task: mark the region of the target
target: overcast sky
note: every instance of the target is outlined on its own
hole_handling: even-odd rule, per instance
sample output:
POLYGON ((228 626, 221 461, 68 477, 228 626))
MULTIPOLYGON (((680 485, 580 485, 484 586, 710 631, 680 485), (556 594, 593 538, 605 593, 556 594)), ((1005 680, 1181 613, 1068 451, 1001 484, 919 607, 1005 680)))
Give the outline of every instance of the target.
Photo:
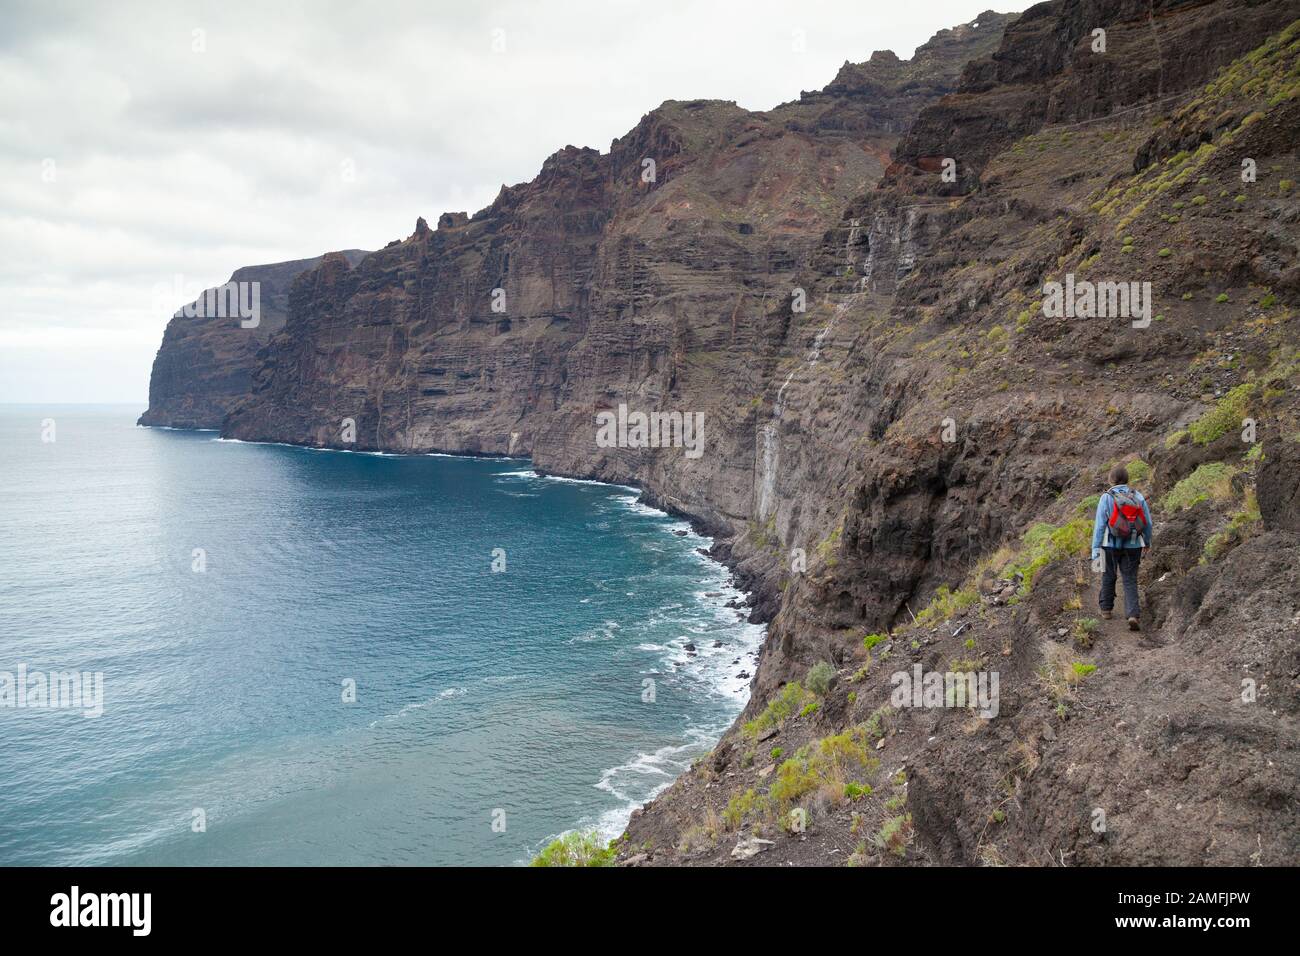
POLYGON ((530 180, 548 155, 569 143, 603 150, 664 99, 720 98, 762 110, 827 84, 845 60, 862 61, 878 48, 904 56, 939 29, 971 20, 985 9, 1024 10, 1028 2, 770 0, 533 0, 529 2, 297 2, 214 0, 145 3, 0 0, 0 402, 134 402, 144 408, 150 367, 174 300, 158 305, 160 287, 219 285, 239 266, 308 257, 342 247, 373 249, 410 234, 417 216, 481 209, 504 184, 530 180))

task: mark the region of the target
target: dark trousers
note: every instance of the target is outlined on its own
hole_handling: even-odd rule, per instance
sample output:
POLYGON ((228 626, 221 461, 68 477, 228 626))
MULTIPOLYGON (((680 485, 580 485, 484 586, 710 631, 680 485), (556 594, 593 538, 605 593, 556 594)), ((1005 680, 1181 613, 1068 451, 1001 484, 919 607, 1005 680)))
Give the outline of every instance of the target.
POLYGON ((1105 563, 1099 595, 1099 605, 1102 611, 1111 611, 1115 605, 1117 576, 1122 578, 1124 595, 1125 617, 1139 618, 1139 597, 1137 579, 1142 552, 1140 548, 1103 548, 1105 563))

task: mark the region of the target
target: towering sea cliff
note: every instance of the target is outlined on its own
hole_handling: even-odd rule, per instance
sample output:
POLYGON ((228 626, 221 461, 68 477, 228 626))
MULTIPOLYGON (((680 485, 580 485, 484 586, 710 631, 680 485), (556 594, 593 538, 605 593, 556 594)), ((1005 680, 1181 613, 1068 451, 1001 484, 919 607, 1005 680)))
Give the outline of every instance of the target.
MULTIPOLYGON (((297 276, 320 265, 323 257, 244 267, 234 271, 226 286, 257 283, 258 293, 256 322, 247 322, 226 307, 232 300, 224 298, 218 311, 207 308, 207 303, 216 301, 213 290, 205 290, 195 301, 177 309, 167 327, 151 373, 148 410, 138 420, 143 425, 206 429, 219 429, 234 404, 248 395, 258 350, 284 328, 288 314, 290 285, 297 276)), ((353 265, 367 254, 361 250, 336 253, 353 265)), ((245 297, 244 304, 252 303, 251 292, 245 297)))
POLYGON ((772 624, 746 713, 713 753, 634 818, 618 853, 623 862, 1298 863, 1300 536, 1296 515, 1300 396, 1296 345, 1300 4, 1278 0, 1051 0, 1013 19, 989 13, 931 40, 907 63, 885 53, 844 69, 826 89, 762 114, 715 101, 667 102, 604 153, 567 147, 473 218, 454 212, 356 263, 334 254, 294 280, 284 330, 240 356, 249 384, 221 425, 229 437, 337 446, 351 418, 358 448, 530 454, 542 470, 641 484, 650 499, 705 524, 757 599, 755 613, 772 624), (1088 553, 1092 506, 1113 463, 1126 461, 1155 506, 1158 544, 1142 568, 1147 604, 1141 636, 1098 620, 1088 553), (705 451, 600 447, 594 416, 617 407, 705 414, 705 451), (897 675, 922 672, 998 675, 997 717, 899 696, 897 675), (1053 312, 1043 301, 1051 283, 1136 283, 1124 314, 1053 312))

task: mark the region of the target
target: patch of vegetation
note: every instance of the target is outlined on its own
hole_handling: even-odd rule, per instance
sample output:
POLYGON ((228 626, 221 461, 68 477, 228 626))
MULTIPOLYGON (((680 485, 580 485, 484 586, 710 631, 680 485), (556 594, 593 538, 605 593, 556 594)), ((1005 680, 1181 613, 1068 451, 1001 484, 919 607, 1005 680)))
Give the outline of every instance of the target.
POLYGON ((1150 476, 1150 466, 1144 461, 1140 459, 1136 459, 1126 465, 1130 481, 1137 483, 1143 482, 1150 476))
POLYGON ((1250 489, 1247 493, 1245 502, 1241 510, 1233 514, 1226 529, 1211 536, 1205 543, 1203 561, 1216 560, 1241 543, 1249 534, 1253 526, 1259 521, 1261 516, 1254 490, 1250 489))
POLYGON ((703 821, 686 829, 680 836, 676 850, 681 854, 686 854, 696 848, 712 848, 716 845, 725 828, 721 819, 712 808, 706 806, 703 821))
POLYGON ((808 716, 817 712, 820 708, 820 702, 816 701, 811 701, 800 710, 799 716, 802 717, 808 716))
POLYGON ((842 523, 832 530, 828 536, 816 545, 815 550, 818 557, 825 561, 838 549, 839 544, 842 533, 842 523))
POLYGON ((1241 427, 1241 422, 1245 418, 1250 398, 1255 388, 1254 382, 1245 382, 1232 389, 1198 420, 1189 426, 1188 430, 1194 442, 1201 445, 1209 444, 1231 430, 1241 427))
POLYGON ((1101 623, 1095 618, 1088 617, 1077 620, 1074 629, 1074 639, 1081 647, 1090 648, 1093 644, 1095 634, 1101 623))
POLYGON ((962 610, 978 602, 979 597, 974 588, 961 588, 953 592, 947 585, 941 585, 928 605, 916 617, 917 624, 923 625, 949 619, 962 610))
POLYGON ((775 514, 766 523, 760 526, 757 522, 751 521, 748 534, 751 543, 758 549, 765 549, 779 547, 780 542, 775 529, 775 514))
POLYGON ((863 642, 865 648, 869 651, 879 644, 887 640, 889 635, 881 633, 872 633, 865 636, 863 642))
POLYGON ((892 708, 888 704, 878 708, 870 716, 863 726, 870 739, 877 740, 884 736, 883 722, 884 718, 891 712, 892 708))
POLYGON ((872 793, 872 789, 870 785, 863 785, 852 781, 845 784, 844 791, 844 796, 851 801, 855 801, 872 793))
POLYGON ((1054 561, 1081 554, 1089 549, 1092 529, 1092 520, 1081 517, 1059 527, 1041 522, 1034 525, 1024 534, 1020 551, 1005 571, 1013 575, 1018 574, 1022 576, 1021 593, 1027 595, 1032 591, 1034 578, 1042 569, 1054 561))
POLYGON ((1237 469, 1225 462, 1210 462, 1201 465, 1190 475, 1178 482, 1165 498, 1164 504, 1167 509, 1174 511, 1186 509, 1206 500, 1226 500, 1232 497, 1231 480, 1237 469))
POLYGON ((814 702, 812 696, 799 682, 795 681, 788 684, 771 700, 759 716, 744 724, 742 730, 745 736, 752 738, 757 737, 770 728, 779 728, 784 721, 804 708, 807 703, 814 702))
POLYGON ((741 793, 732 796, 722 814, 722 822, 728 830, 734 830, 738 828, 752 815, 766 816, 770 811, 770 800, 765 796, 757 793, 752 787, 741 793))
POLYGON ((913 832, 912 819, 910 814, 894 817, 886 821, 875 838, 875 843, 880 849, 889 851, 900 857, 905 856, 907 847, 911 841, 913 832))
POLYGON ((1072 671, 1076 681, 1081 679, 1093 673, 1097 670, 1097 665, 1077 661, 1072 664, 1072 671))
POLYGON ((822 661, 815 664, 810 668, 805 676, 804 683, 808 690, 820 697, 825 697, 829 689, 830 683, 835 673, 834 669, 828 662, 822 661))
POLYGON ((573 831, 559 837, 546 846, 528 865, 535 867, 601 867, 613 865, 615 853, 615 842, 606 843, 596 831, 573 831))
POLYGON ((781 763, 767 796, 781 812, 787 812, 800 798, 813 791, 823 787, 837 796, 844 794, 846 785, 874 772, 880 763, 870 752, 870 729, 865 725, 857 725, 840 734, 826 737, 800 748, 793 757, 781 763))

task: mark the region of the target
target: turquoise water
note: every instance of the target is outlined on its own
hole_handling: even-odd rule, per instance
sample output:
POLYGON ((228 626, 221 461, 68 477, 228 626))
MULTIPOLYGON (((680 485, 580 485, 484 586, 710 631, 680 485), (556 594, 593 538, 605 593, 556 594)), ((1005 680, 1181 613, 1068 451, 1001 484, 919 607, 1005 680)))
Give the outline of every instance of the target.
POLYGON ((742 706, 762 631, 725 604, 738 597, 725 570, 696 552, 708 543, 683 523, 638 504, 633 489, 537 477, 527 461, 352 454, 222 441, 213 433, 137 428, 135 407, 0 407, 0 673, 103 672, 103 713, 95 718, 71 708, 0 706, 0 864, 509 864, 526 861, 549 837, 590 825, 616 835, 632 808, 666 785, 728 725, 742 706), (505 571, 493 572, 494 549, 504 549, 505 571), (55 441, 42 441, 45 419, 53 419, 55 441), (344 702, 348 680, 355 682, 355 702, 344 702))

